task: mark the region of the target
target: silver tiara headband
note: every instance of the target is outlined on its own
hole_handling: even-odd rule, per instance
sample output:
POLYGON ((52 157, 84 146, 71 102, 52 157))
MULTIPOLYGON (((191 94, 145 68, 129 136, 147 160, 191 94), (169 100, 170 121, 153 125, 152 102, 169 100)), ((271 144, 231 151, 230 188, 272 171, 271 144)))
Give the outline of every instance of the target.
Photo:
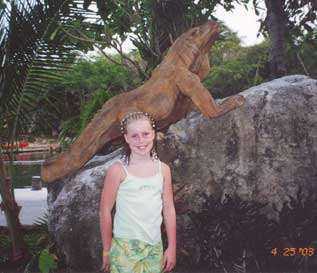
POLYGON ((155 121, 151 115, 149 113, 145 112, 132 112, 128 114, 121 120, 120 125, 121 123, 121 133, 124 134, 126 127, 127 124, 129 120, 137 118, 141 116, 143 116, 147 118, 150 122, 153 129, 155 129, 156 125, 155 126, 155 121))

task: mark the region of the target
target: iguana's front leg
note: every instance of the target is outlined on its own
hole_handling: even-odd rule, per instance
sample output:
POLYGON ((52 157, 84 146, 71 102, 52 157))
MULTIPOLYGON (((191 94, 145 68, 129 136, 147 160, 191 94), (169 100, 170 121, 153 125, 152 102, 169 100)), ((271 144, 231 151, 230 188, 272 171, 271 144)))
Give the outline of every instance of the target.
POLYGON ((241 95, 235 95, 225 99, 219 106, 215 101, 209 92, 202 84, 199 77, 195 74, 189 71, 184 69, 179 71, 176 79, 176 83, 178 87, 180 92, 189 97, 203 115, 211 118, 220 116, 234 109, 243 105, 246 99, 241 95))

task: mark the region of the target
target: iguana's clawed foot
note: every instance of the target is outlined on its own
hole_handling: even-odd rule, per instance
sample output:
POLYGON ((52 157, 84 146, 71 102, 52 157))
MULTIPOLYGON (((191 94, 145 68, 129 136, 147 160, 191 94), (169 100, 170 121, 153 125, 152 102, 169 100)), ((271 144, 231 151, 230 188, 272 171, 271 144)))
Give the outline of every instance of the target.
POLYGON ((241 107, 245 102, 246 101, 245 97, 244 97, 241 95, 234 95, 236 96, 232 96, 235 98, 237 107, 241 107))
POLYGON ((246 99, 241 95, 235 95, 227 98, 218 106, 218 110, 217 112, 213 112, 209 115, 207 115, 208 117, 213 118, 219 117, 237 108, 242 106, 245 103, 246 99))
POLYGON ((224 100, 220 105, 221 109, 222 107, 221 111, 226 111, 224 112, 230 111, 237 108, 242 106, 245 103, 246 99, 241 95, 233 95, 224 100))

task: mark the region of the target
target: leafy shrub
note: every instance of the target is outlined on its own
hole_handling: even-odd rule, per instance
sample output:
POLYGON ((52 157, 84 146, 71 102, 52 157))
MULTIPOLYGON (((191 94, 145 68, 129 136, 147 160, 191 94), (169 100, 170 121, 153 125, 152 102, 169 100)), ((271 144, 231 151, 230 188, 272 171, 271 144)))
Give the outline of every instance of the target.
POLYGON ((59 137, 63 148, 66 148, 69 144, 73 143, 82 130, 84 130, 87 125, 99 109, 101 109, 103 105, 108 99, 112 97, 112 93, 107 90, 98 89, 92 96, 90 100, 86 104, 80 115, 71 118, 65 122, 62 129, 59 137))
POLYGON ((287 59, 288 67, 287 67, 289 74, 302 74, 310 76, 312 78, 316 79, 317 77, 317 31, 308 32, 299 38, 298 37, 295 41, 291 41, 290 45, 288 45, 287 50, 287 59))
POLYGON ((36 272, 47 273, 54 272, 58 267, 62 267, 64 266, 62 258, 57 256, 57 251, 55 243, 51 241, 48 231, 48 216, 46 213, 44 216, 39 218, 35 220, 32 230, 26 234, 25 238, 30 250, 31 257, 24 269, 24 273, 29 273, 36 272))
POLYGON ((7 263, 5 262, 9 261, 9 256, 11 248, 11 240, 8 235, 2 234, 1 232, 0 237, 0 266, 3 263, 7 263))
POLYGON ((129 67, 111 63, 100 56, 90 60, 79 60, 69 71, 64 77, 63 81, 50 87, 48 91, 48 96, 46 100, 41 102, 33 117, 34 123, 29 132, 35 135, 42 135, 40 134, 50 135, 53 129, 61 134, 61 138, 65 140, 70 136, 69 142, 77 136, 85 125, 91 119, 93 115, 108 98, 131 89, 139 84, 139 79, 129 67), (63 130, 61 133, 61 126, 63 130))
POLYGON ((61 86, 56 87, 60 92, 68 94, 75 99, 71 99, 72 106, 68 108, 70 112, 61 120, 64 120, 59 137, 65 149, 70 143, 74 142, 76 138, 106 101, 113 96, 130 89, 139 83, 138 78, 133 76, 127 67, 109 63, 102 58, 98 58, 94 61, 81 61, 75 65, 73 71, 67 75, 65 81, 61 83, 61 86))
POLYGON ((208 88, 214 97, 219 98, 223 98, 240 92, 250 87, 258 84, 269 79, 268 60, 268 42, 266 41, 258 45, 247 47, 243 47, 234 40, 219 41, 212 49, 211 63, 212 63, 210 74, 204 81, 204 85, 208 88))

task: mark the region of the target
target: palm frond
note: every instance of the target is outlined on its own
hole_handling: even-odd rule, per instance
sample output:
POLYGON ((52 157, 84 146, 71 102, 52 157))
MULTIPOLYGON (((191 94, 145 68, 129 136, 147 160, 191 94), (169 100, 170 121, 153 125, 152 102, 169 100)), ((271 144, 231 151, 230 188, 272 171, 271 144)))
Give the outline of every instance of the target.
POLYGON ((33 225, 34 225, 39 229, 45 232, 48 230, 48 214, 47 212, 42 216, 41 216, 34 220, 33 225))
POLYGON ((15 136, 17 131, 25 132, 32 122, 32 115, 29 114, 40 102, 48 97, 48 86, 61 80, 66 70, 70 68, 76 57, 75 50, 79 48, 61 32, 57 31, 62 24, 69 24, 75 20, 83 20, 86 15, 90 18, 97 15, 93 12, 89 11, 83 9, 83 1, 57 0, 28 0, 26 1, 12 1, 6 9, 0 11, 0 88, 0 117, 6 120, 10 129, 7 138, 12 140, 15 136))

